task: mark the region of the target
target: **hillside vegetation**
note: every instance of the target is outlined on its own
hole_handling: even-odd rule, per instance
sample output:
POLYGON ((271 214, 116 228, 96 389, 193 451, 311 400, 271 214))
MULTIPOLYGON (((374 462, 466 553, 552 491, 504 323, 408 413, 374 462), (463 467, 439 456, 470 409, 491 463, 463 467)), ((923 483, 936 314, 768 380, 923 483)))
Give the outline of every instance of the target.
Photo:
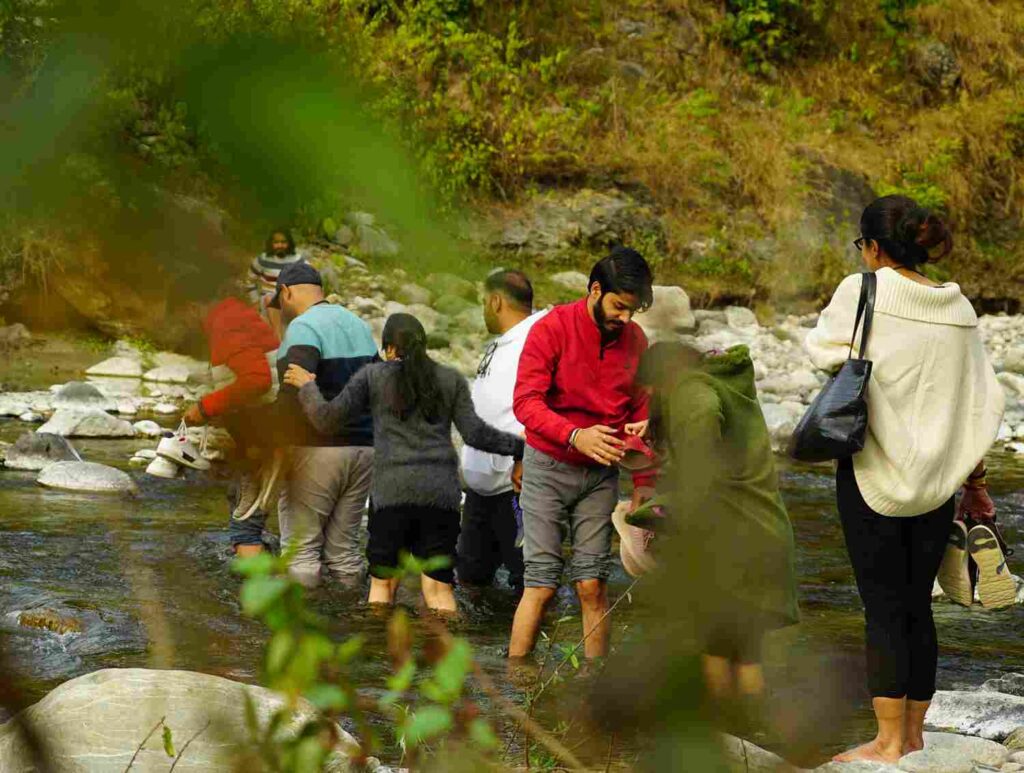
MULTIPOLYGON (((537 204, 586 189, 621 196, 642 213, 612 235, 639 245, 665 280, 682 283, 701 303, 729 300, 778 307, 817 302, 853 264, 858 210, 873 193, 902 192, 948 215, 958 240, 954 254, 932 269, 939 278, 956 278, 984 309, 1017 311, 1024 292, 1024 3, 977 0, 530 0, 185 0, 178 15, 141 4, 131 14, 69 17, 52 1, 16 0, 0 16, 0 33, 12 105, 38 92, 68 30, 109 36, 113 43, 99 50, 88 132, 73 149, 75 175, 63 174, 60 200, 37 196, 26 206, 25 187, 10 186, 2 253, 13 277, 38 278, 74 259, 68 244, 95 240, 97 221, 109 230, 138 208, 122 190, 126 178, 213 203, 235 224, 234 241, 254 250, 267 224, 286 218, 319 237, 322 220, 349 209, 368 209, 395 226, 407 263, 429 242, 467 272, 496 261, 563 268, 584 266, 602 245, 585 237, 542 249, 526 241, 510 249, 485 235, 537 204), (229 100, 208 97, 218 89, 252 94, 267 90, 200 50, 204 44, 223 51, 241 39, 288 47, 303 63, 330 63, 323 73, 360 104, 359 122, 395 142, 369 165, 343 153, 361 141, 338 133, 329 152, 315 144, 331 140, 303 130, 303 120, 326 125, 330 110, 306 109, 302 99, 308 72, 252 107, 254 118, 276 98, 283 111, 272 122, 289 143, 246 147, 245 122, 233 117, 235 135, 217 134, 229 100), (189 60, 204 75, 205 93, 181 71, 189 60), (304 172, 300 183, 281 184, 291 166, 304 172), (69 180, 88 186, 88 196, 71 197, 69 180), (96 207, 120 209, 122 220, 95 215, 96 207), (88 219, 68 216, 85 202, 88 219)), ((168 276, 174 275, 181 255, 165 260, 168 276)))

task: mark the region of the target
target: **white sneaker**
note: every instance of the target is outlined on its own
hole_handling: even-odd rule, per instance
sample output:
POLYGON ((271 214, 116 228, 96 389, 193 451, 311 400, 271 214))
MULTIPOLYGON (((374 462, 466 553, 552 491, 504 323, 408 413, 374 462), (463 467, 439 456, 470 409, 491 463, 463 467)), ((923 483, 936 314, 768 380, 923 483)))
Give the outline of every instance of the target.
POLYGON ((157 455, 176 464, 199 470, 209 470, 210 462, 203 457, 188 438, 184 435, 170 435, 161 439, 157 447, 157 455))
POLYGON ((178 478, 180 471, 179 465, 163 457, 158 456, 149 463, 146 469, 146 473, 158 477, 170 479, 178 478))

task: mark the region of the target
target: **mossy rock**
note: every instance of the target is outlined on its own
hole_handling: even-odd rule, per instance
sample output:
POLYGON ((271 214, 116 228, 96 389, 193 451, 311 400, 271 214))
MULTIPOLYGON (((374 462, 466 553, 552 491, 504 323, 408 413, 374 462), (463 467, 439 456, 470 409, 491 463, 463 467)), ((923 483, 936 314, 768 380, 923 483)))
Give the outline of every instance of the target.
POLYGON ((49 609, 37 609, 20 613, 17 621, 22 627, 49 631, 57 634, 80 633, 83 629, 81 622, 49 609))
POLYGON ((455 317, 466 310, 475 308, 477 305, 461 297, 449 294, 445 294, 436 299, 432 305, 434 309, 450 317, 455 317))

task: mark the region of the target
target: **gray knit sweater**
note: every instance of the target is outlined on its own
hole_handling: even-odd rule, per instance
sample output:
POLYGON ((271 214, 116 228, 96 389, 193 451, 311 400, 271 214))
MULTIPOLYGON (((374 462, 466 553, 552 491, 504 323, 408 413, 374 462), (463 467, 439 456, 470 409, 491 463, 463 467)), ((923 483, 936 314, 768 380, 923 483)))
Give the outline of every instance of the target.
POLYGON ((351 417, 370 411, 373 421, 375 458, 371 498, 375 508, 409 505, 426 506, 458 511, 461 500, 457 455, 452 443, 452 423, 468 445, 487 452, 522 458, 523 440, 511 434, 500 431, 487 424, 476 414, 465 378, 452 368, 436 364, 438 378, 444 401, 444 410, 439 420, 431 424, 416 411, 403 420, 390 409, 385 398, 395 386, 401 362, 385 362, 366 365, 351 378, 342 392, 328 403, 312 381, 299 391, 299 399, 311 424, 321 433, 332 434, 351 417))

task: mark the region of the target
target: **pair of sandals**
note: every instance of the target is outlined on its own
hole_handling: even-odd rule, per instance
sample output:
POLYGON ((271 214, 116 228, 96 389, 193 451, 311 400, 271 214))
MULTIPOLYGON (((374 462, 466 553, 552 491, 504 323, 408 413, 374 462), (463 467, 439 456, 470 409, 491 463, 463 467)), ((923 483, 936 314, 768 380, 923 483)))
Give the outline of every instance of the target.
POLYGON ((972 521, 970 526, 962 520, 955 520, 952 526, 947 547, 937 577, 940 586, 947 596, 956 603, 969 607, 974 603, 976 588, 977 598, 985 609, 1002 609, 1016 604, 1017 585, 1005 558, 1013 552, 1007 546, 994 522, 979 523, 972 521), (977 586, 972 582, 969 565, 972 558, 977 567, 977 586))

